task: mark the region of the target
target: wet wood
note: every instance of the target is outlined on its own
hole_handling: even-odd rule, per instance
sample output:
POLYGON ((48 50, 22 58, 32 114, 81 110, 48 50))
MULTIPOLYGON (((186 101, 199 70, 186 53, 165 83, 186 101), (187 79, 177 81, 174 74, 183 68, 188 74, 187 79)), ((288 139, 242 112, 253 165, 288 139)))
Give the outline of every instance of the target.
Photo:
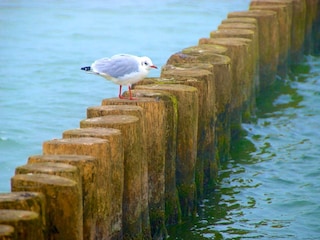
MULTIPOLYGON (((225 54, 231 58, 230 51, 230 45, 228 39, 231 42, 238 41, 247 44, 242 51, 246 51, 245 55, 240 54, 239 45, 237 51, 234 56, 238 56, 238 60, 240 61, 240 65, 236 64, 237 65, 233 64, 230 66, 234 69, 242 67, 244 75, 240 76, 232 76, 241 82, 242 90, 241 100, 240 101, 242 105, 242 119, 245 123, 253 113, 255 108, 255 100, 256 92, 259 88, 260 81, 259 76, 259 68, 260 68, 258 60, 259 59, 258 38, 258 34, 257 29, 231 28, 223 28, 220 30, 213 31, 210 33, 211 39, 206 39, 204 38, 199 40, 199 44, 216 44, 215 39, 219 38, 224 39, 222 43, 220 42, 224 46, 229 48, 229 51, 225 54), (244 56, 245 60, 241 60, 244 56)), ((234 47, 232 46, 233 50, 237 50, 234 47)))
POLYGON ((96 175, 95 189, 96 193, 95 197, 96 201, 93 202, 94 205, 90 208, 93 215, 92 219, 96 219, 95 228, 95 237, 101 239, 109 238, 111 233, 111 223, 110 217, 112 200, 109 190, 111 184, 110 161, 110 146, 108 141, 102 139, 86 137, 81 138, 56 139, 43 142, 43 155, 50 155, 85 155, 93 157, 96 159, 95 166, 96 164, 96 175))
POLYGON ((82 193, 82 181, 80 177, 80 173, 78 168, 74 166, 67 164, 62 163, 58 163, 44 162, 45 163, 40 163, 28 164, 20 166, 18 166, 15 170, 15 174, 34 174, 41 173, 45 174, 54 175, 71 179, 78 183, 79 183, 79 188, 82 193))
POLYGON ((41 219, 41 229, 43 230, 44 238, 47 238, 47 230, 46 232, 47 224, 45 212, 46 204, 45 196, 42 193, 38 192, 11 192, 9 193, 0 193, 0 209, 26 210, 36 212, 39 216, 40 221, 41 219))
POLYGON ((230 105, 231 116, 230 125, 232 137, 237 137, 241 128, 242 118, 242 113, 245 108, 247 101, 245 100, 249 97, 245 95, 249 92, 249 90, 251 85, 247 84, 252 81, 250 81, 250 76, 249 69, 252 69, 252 65, 247 63, 246 59, 248 55, 248 46, 242 38, 219 38, 204 38, 199 40, 199 44, 219 44, 228 48, 227 56, 231 59, 232 80, 232 84, 231 93, 232 97, 230 105))
POLYGON ((15 232, 14 227, 10 226, 11 225, 0 224, 0 240, 13 240, 17 239, 15 232))
MULTIPOLYGON (((206 159, 218 158, 216 163, 212 162, 211 165, 210 171, 205 170, 204 183, 207 186, 211 175, 212 176, 217 174, 217 163, 220 159, 224 159, 228 157, 230 142, 230 114, 231 92, 232 85, 231 78, 231 62, 229 57, 220 55, 221 54, 226 54, 228 50, 227 48, 220 45, 208 44, 203 44, 201 45, 187 48, 182 50, 180 54, 174 54, 168 59, 167 64, 162 72, 180 69, 182 73, 185 68, 193 68, 193 70, 197 72, 196 68, 202 68, 209 71, 213 74, 212 79, 207 78, 203 78, 206 82, 203 87, 208 90, 202 89, 193 84, 193 86, 198 88, 201 93, 199 97, 200 107, 199 116, 198 137, 203 140, 198 141, 198 156, 202 156, 206 159), (224 136, 224 145, 223 150, 217 153, 217 148, 220 149, 222 136, 224 136), (214 138, 210 133, 212 130, 212 123, 215 124, 214 138), (218 125, 223 123, 224 127, 224 132, 218 125), (216 49, 220 50, 220 54, 216 54, 217 50, 216 49), (208 111, 208 109, 214 109, 214 111, 208 111), (173 65, 177 67, 171 67, 170 65, 173 65), (218 117, 221 121, 217 121, 218 117), (204 132, 206 136, 202 136, 204 132), (218 139, 220 141, 214 141, 218 139)), ((184 84, 189 84, 180 80, 181 76, 177 81, 184 84)), ((197 78, 201 79, 201 73, 197 78)), ((197 193, 201 195, 201 190, 197 193)), ((189 77, 186 73, 186 78, 189 77)))
POLYGON ((28 162, 29 164, 50 162, 48 163, 60 163, 69 164, 78 168, 80 173, 82 185, 83 209, 83 238, 88 240, 93 239, 95 235, 95 231, 96 217, 92 208, 96 200, 95 197, 96 168, 96 158, 90 156, 80 155, 33 155, 28 157, 28 162))
MULTIPOLYGON (((72 138, 89 137, 105 139, 109 142, 110 150, 111 158, 110 156, 111 180, 112 184, 108 187, 109 189, 109 193, 112 197, 111 217, 111 239, 121 239, 123 235, 122 230, 122 203, 123 195, 124 173, 124 167, 123 144, 121 131, 117 129, 107 128, 79 128, 67 130, 63 132, 63 138, 72 138)), ((92 179, 86 179, 88 185, 94 182, 92 179)), ((92 175, 92 170, 88 169, 91 173, 92 175)))
POLYGON ((250 10, 269 10, 277 12, 277 16, 279 27, 279 60, 278 64, 277 73, 283 78, 287 75, 288 71, 288 60, 289 56, 288 55, 291 43, 291 37, 290 30, 291 32, 292 12, 292 7, 290 12, 290 7, 284 4, 282 5, 278 4, 274 4, 272 1, 267 4, 261 4, 264 2, 255 1, 257 2, 251 2, 250 6, 250 10))
MULTIPOLYGON (((0 239, 8 239, 21 240, 19 239, 28 240, 35 240, 33 239, 45 240, 43 232, 41 220, 36 212, 24 210, 0 209, 0 239), (11 231, 14 229, 14 232, 11 231), (11 228, 7 226, 11 226, 11 228)), ((74 238, 77 239, 79 238, 74 238)))
POLYGON ((254 18, 258 21, 259 39, 259 53, 260 77, 260 91, 263 91, 275 81, 276 74, 277 70, 279 53, 279 28, 277 16, 277 13, 273 11, 263 10, 249 10, 251 11, 234 12, 228 13, 228 18, 237 18, 241 17, 248 18, 254 18))
POLYGON ((78 185, 75 181, 62 177, 45 174, 20 174, 12 177, 11 182, 11 187, 12 191, 29 191, 42 192, 46 198, 46 205, 47 227, 49 239, 56 238, 62 235, 64 239, 83 239, 82 229, 83 225, 83 221, 82 200, 78 185))
POLYGON ((123 228, 124 238, 135 238, 143 234, 142 227, 145 227, 144 238, 150 238, 150 231, 149 226, 142 225, 143 216, 147 215, 142 211, 148 211, 148 209, 142 209, 142 206, 148 206, 148 195, 146 196, 142 194, 142 185, 148 170, 144 168, 146 159, 145 158, 145 148, 142 143, 144 138, 141 122, 137 117, 129 115, 110 115, 99 117, 86 119, 81 121, 80 124, 80 128, 113 128, 121 130, 123 136, 124 156, 124 180, 123 207, 123 228))
MULTIPOLYGON (((152 238, 165 238, 167 233, 165 225, 165 158, 166 150, 165 146, 166 128, 165 121, 166 112, 165 103, 159 99, 137 96, 136 100, 122 100, 111 98, 102 100, 102 104, 105 109, 109 107, 108 113, 105 110, 105 114, 129 114, 139 117, 143 125, 144 144, 146 153, 146 165, 141 167, 146 169, 147 175, 142 178, 148 181, 143 180, 143 185, 142 190, 147 189, 148 193, 142 193, 142 196, 148 196, 147 201, 148 201, 151 232, 152 238), (128 112, 129 105, 135 108, 139 107, 143 110, 142 115, 140 113, 134 114, 129 108, 128 112)), ((134 95, 137 92, 132 91, 134 95)), ((144 209, 146 206, 142 206, 144 209)))
POLYGON ((196 198, 195 169, 196 162, 197 144, 198 113, 198 93, 196 88, 190 86, 178 84, 152 84, 150 85, 138 85, 137 89, 164 91, 174 95, 177 100, 177 111, 178 115, 177 134, 177 145, 176 168, 176 176, 177 186, 179 193, 180 203, 183 215, 195 214, 196 204, 195 206, 196 198))

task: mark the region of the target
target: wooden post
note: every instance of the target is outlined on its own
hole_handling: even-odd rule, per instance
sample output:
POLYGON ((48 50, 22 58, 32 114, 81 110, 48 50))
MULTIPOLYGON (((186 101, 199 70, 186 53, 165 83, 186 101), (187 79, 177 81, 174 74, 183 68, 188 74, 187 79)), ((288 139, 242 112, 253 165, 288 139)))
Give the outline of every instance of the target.
MULTIPOLYGON (((258 28, 257 24, 252 23, 234 22, 229 22, 225 20, 218 26, 218 30, 229 29, 241 29, 250 30, 254 32, 257 32, 258 28)), ((249 19, 251 19, 250 17, 249 19)))
MULTIPOLYGON (((102 100, 102 106, 89 107, 87 110, 87 117, 89 118, 105 116, 110 115, 132 115, 138 117, 140 121, 142 131, 141 132, 141 137, 142 145, 144 149, 143 152, 146 153, 147 149, 146 148, 146 133, 147 131, 144 126, 144 111, 142 107, 134 105, 136 101, 126 100, 122 100, 118 98, 113 98, 109 100, 107 99, 102 100), (117 105, 104 105, 104 101, 114 101, 117 105), (133 103, 133 106, 128 104, 133 103), (124 104, 120 106, 119 104, 124 104)), ((141 218, 142 229, 149 229, 145 231, 145 235, 151 231, 150 226, 148 199, 149 190, 148 189, 148 160, 146 154, 141 154, 141 159, 141 207, 143 214, 141 218)))
POLYGON ((242 90, 247 86, 245 83, 249 77, 247 62, 244 61, 248 55, 248 47, 246 43, 242 40, 238 38, 204 38, 199 40, 199 44, 219 44, 228 48, 227 56, 231 58, 232 81, 231 96, 232 94, 231 105, 231 132, 232 138, 236 138, 239 134, 241 128, 242 118, 242 111, 245 104, 244 102, 246 98, 244 95, 246 92, 242 90))
POLYGON ((41 228, 43 231, 44 236, 45 240, 48 236, 47 235, 47 230, 46 232, 47 225, 45 211, 46 206, 45 197, 42 193, 38 192, 11 192, 9 193, 0 193, 0 209, 26 210, 35 212, 38 214, 42 224, 41 228))
MULTIPOLYGON (((166 152, 165 143, 166 145, 165 137, 166 137, 165 133, 166 127, 165 123, 166 115, 166 111, 164 102, 158 99, 141 97, 134 101, 128 100, 123 100, 111 98, 102 100, 102 104, 104 108, 109 107, 108 113, 105 110, 105 114, 130 114, 127 110, 129 104, 133 107, 139 107, 144 110, 143 116, 140 116, 143 126, 142 127, 144 133, 145 143, 143 144, 146 148, 146 164, 143 168, 147 170, 147 178, 146 185, 142 187, 142 191, 147 190, 147 194, 141 194, 144 196, 148 196, 147 202, 148 200, 151 232, 152 238, 166 238, 167 234, 165 223, 165 156, 166 152)), ((146 182, 143 179, 142 182, 146 182)))
POLYGON ((224 29, 244 29, 252 31, 253 32, 252 36, 250 32, 248 32, 248 34, 237 35, 239 34, 236 32, 224 32, 228 35, 224 35, 223 37, 240 37, 247 38, 253 41, 251 43, 249 46, 253 49, 248 52, 252 52, 253 74, 252 72, 253 77, 254 87, 251 94, 253 99, 255 97, 257 92, 259 92, 259 86, 260 82, 259 75, 260 68, 259 63, 259 43, 258 26, 256 20, 257 19, 251 18, 229 18, 229 19, 222 21, 222 23, 218 27, 219 30, 224 29), (250 22, 250 20, 254 20, 252 23, 248 23, 244 22, 241 22, 241 19, 245 19, 243 20, 249 19, 249 21, 250 22), (231 21, 234 19, 236 20, 239 19, 239 21, 231 21))
MULTIPOLYGON (((255 88, 254 91, 256 96, 259 92, 260 90, 260 70, 259 57, 260 53, 259 48, 259 32, 258 23, 256 19, 255 18, 243 17, 236 18, 235 16, 234 18, 229 18, 222 20, 221 25, 218 26, 218 29, 246 29, 250 30, 254 32, 254 35, 252 35, 252 39, 248 34, 247 36, 243 35, 241 36, 244 38, 248 38, 252 40, 253 52, 253 63, 255 67, 253 75, 254 77, 255 88)), ((239 35, 235 35, 232 37, 239 37, 239 35)), ((231 37, 230 34, 229 37, 231 37)), ((287 0, 290 1, 292 0, 287 0)))
MULTIPOLYGON (((207 178, 208 169, 211 169, 215 176, 212 176, 213 180, 217 174, 218 168, 218 159, 216 159, 215 124, 216 126, 216 86, 213 73, 212 74, 213 65, 210 65, 210 71, 203 69, 201 64, 197 64, 196 60, 201 63, 203 61, 209 63, 217 61, 218 57, 207 52, 201 55, 201 46, 194 48, 195 52, 189 49, 190 54, 186 54, 182 61, 187 63, 188 59, 193 60, 193 67, 189 67, 191 64, 181 64, 175 63, 175 66, 167 65, 163 68, 161 74, 162 78, 172 78, 182 84, 193 86, 198 89, 199 107, 197 142, 197 156, 195 178, 197 189, 197 195, 202 199, 204 188, 204 182, 208 183, 207 178)), ((171 62, 170 57, 168 62, 171 62)))
POLYGON ((292 0, 293 4, 292 18, 291 39, 291 55, 290 64, 297 64, 303 59, 304 45, 306 26, 306 0, 292 0))
MULTIPOLYGON (((231 74, 230 57, 219 55, 222 54, 226 54, 228 50, 227 48, 220 45, 203 44, 198 46, 187 48, 182 50, 181 54, 175 54, 171 56, 167 62, 167 64, 171 64, 180 68, 192 63, 189 67, 194 68, 203 68, 213 73, 213 79, 208 81, 209 87, 212 83, 212 89, 214 89, 214 93, 215 99, 210 98, 209 99, 205 93, 201 98, 210 102, 201 108, 205 113, 201 115, 201 109, 199 119, 203 119, 207 114, 208 118, 206 123, 199 121, 198 137, 201 136, 203 132, 203 124, 207 124, 206 128, 210 128, 210 122, 214 121, 215 127, 214 138, 209 136, 207 140, 204 140, 202 136, 203 141, 198 141, 198 156, 200 156, 207 152, 206 156, 211 155, 210 158, 220 156, 215 160, 218 164, 219 160, 228 159, 230 144, 230 110, 232 79, 231 74), (214 109, 211 116, 206 112, 208 108, 214 109), (216 150, 213 153, 212 145, 209 144, 211 143, 217 146, 216 150), (220 54, 216 54, 217 50, 218 49, 220 54), (221 124, 225 127, 221 128, 221 124), (217 141, 213 141, 215 137, 217 141), (205 148, 207 144, 209 148, 205 148), (201 63, 207 63, 207 65, 201 63), (209 152, 208 149, 212 149, 209 152)), ((204 178, 205 185, 208 185, 210 179, 213 184, 217 171, 217 167, 215 163, 210 163, 211 167, 207 168, 205 164, 205 180, 204 178)), ((167 65, 164 69, 173 68, 167 65)), ((204 130, 204 131, 208 133, 213 130, 204 130)), ((208 90, 207 94, 210 96, 212 95, 208 90)), ((210 161, 206 163, 209 164, 210 161)))
POLYGON ((317 12, 315 18, 315 19, 313 23, 313 29, 312 33, 313 43, 312 49, 313 49, 312 53, 316 55, 319 55, 320 53, 320 11, 319 0, 318 1, 317 12))
POLYGON ((12 191, 31 191, 42 192, 46 198, 46 206, 47 226, 49 239, 59 238, 70 239, 83 239, 82 229, 83 225, 82 210, 82 201, 78 183, 72 180, 58 176, 43 174, 20 174, 12 177, 11 182, 11 187, 12 191))
POLYGON ((318 13, 320 7, 320 3, 319 0, 309 0, 307 1, 306 2, 306 23, 304 47, 304 54, 314 54, 314 48, 315 40, 314 36, 317 32, 315 29, 317 25, 317 11, 318 13))
MULTIPOLYGON (((176 185, 176 179, 175 172, 176 166, 175 162, 176 158, 176 149, 177 127, 177 100, 175 96, 169 93, 150 90, 145 90, 139 89, 136 84, 133 91, 135 96, 153 98, 164 103, 165 107, 165 113, 162 117, 165 122, 165 142, 164 146, 165 152, 165 221, 167 225, 175 224, 181 221, 181 210, 180 206, 178 193, 176 185)), ((152 82, 157 81, 153 77, 146 80, 152 82)))
POLYGON ((279 28, 278 23, 277 16, 276 12, 272 11, 260 10, 252 10, 250 11, 236 12, 232 12, 228 14, 228 18, 237 18, 241 17, 250 18, 254 18, 258 21, 259 39, 259 53, 260 59, 259 63, 260 67, 260 91, 264 90, 274 82, 277 70, 278 63, 279 47, 279 28))
POLYGON ((33 155, 28 158, 28 164, 41 163, 47 162, 52 163, 60 163, 69 164, 78 168, 80 172, 81 180, 82 184, 83 204, 83 239, 93 240, 95 235, 95 230, 96 218, 95 213, 92 208, 96 202, 95 195, 96 170, 96 165, 97 159, 91 156, 79 155, 33 155))
MULTIPOLYGON (((251 114, 253 114, 255 110, 255 102, 256 92, 259 88, 260 81, 259 78, 259 65, 258 61, 259 57, 258 40, 258 34, 257 29, 252 29, 250 30, 242 28, 228 28, 224 29, 210 32, 211 39, 222 38, 226 39, 229 38, 242 42, 247 45, 243 48, 246 50, 245 56, 239 56, 238 57, 244 69, 244 76, 239 77, 235 76, 233 77, 240 79, 242 87, 242 99, 241 101, 243 105, 242 108, 242 120, 245 122, 250 120, 251 114), (245 63, 240 60, 245 57, 245 63)), ((210 43, 210 39, 200 39, 198 43, 210 43)), ((237 65, 232 67, 237 68, 237 65)), ((225 55, 230 56, 228 53, 225 55)), ((215 42, 212 40, 212 44, 215 42)), ((234 26, 237 26, 235 23, 234 26)), ((241 26, 239 23, 238 26, 241 26)))
POLYGON ((290 13, 289 6, 285 5, 275 4, 272 2, 266 2, 268 4, 262 4, 265 2, 258 1, 252 1, 250 5, 250 10, 269 10, 277 12, 277 16, 279 27, 279 59, 277 71, 279 75, 283 78, 285 78, 287 74, 288 70, 288 52, 290 48, 291 38, 291 32, 292 12, 292 8, 290 13))
MULTIPOLYGON (((221 160, 228 159, 230 147, 230 113, 232 81, 231 61, 229 57, 212 53, 213 52, 203 51, 208 46, 223 46, 218 44, 202 44, 198 46, 199 54, 198 54, 190 49, 187 53, 192 56, 197 56, 198 62, 207 62, 211 64, 211 68, 210 70, 213 74, 213 81, 215 92, 215 101, 214 105, 215 111, 215 145, 217 146, 215 154, 217 164, 221 160)), ((211 166, 205 171, 206 175, 205 183, 211 185, 215 182, 215 177, 217 173, 217 170, 214 165, 210 164, 211 166)), ((224 46, 225 52, 222 53, 227 56, 229 49, 224 46)), ((200 67, 202 65, 196 65, 200 67)))
MULTIPOLYGON (((123 145, 121 131, 117 129, 107 128, 79 128, 68 130, 63 132, 63 138, 72 138, 89 137, 105 139, 109 142, 111 157, 110 159, 111 185, 107 187, 110 189, 109 193, 112 197, 111 217, 111 239, 122 239, 123 235, 122 228, 122 204, 123 196, 124 174, 124 166, 123 145)), ((89 183, 93 181, 91 180, 89 183)))
MULTIPOLYGON (((142 118, 144 113, 143 112, 143 108, 139 106, 133 105, 128 105, 131 103, 127 101, 126 100, 121 103, 123 103, 123 105, 118 105, 122 102, 115 100, 115 105, 109 105, 95 106, 87 108, 87 118, 91 118, 104 116, 111 115, 133 115, 139 117, 137 118, 142 118)), ((106 100, 106 103, 110 100, 106 99, 103 101, 103 105, 106 100)), ((109 101, 113 101, 113 98, 112 100, 109 101)), ((136 102, 133 103, 136 104, 136 102)))
MULTIPOLYGON (((74 166, 68 164, 58 163, 54 163, 47 162, 43 163, 40 163, 28 164, 20 166, 15 169, 15 174, 45 174, 54 175, 67 178, 75 181, 79 190, 80 199, 82 199, 82 183, 79 171, 79 169, 74 166)), ((83 217, 81 219, 83 222, 83 217)), ((39 216, 42 216, 39 214, 38 212, 39 216)), ((82 226, 83 228, 83 223, 82 226)))
POLYGON ((182 51, 174 54, 169 57, 166 64, 169 65, 173 65, 177 66, 182 64, 185 63, 211 63, 212 61, 211 57, 218 54, 223 55, 227 52, 227 48, 224 47, 219 45, 203 45, 201 46, 194 46, 183 49, 182 51))
POLYGON ((17 238, 14 227, 10 226, 11 225, 0 224, 0 240, 16 240, 17 238))
MULTIPOLYGON (((41 220, 36 212, 24 210, 13 210, 4 209, 0 211, 0 227, 0 239, 8 239, 21 240, 19 239, 28 240, 32 240, 36 239, 43 240, 45 239, 43 233, 42 224, 41 220), (12 226, 12 228, 2 227, 6 225, 12 226), (4 234, 1 234, 1 228, 3 232, 4 230, 4 234), (14 232, 11 231, 14 229, 14 232)), ((73 239, 78 239, 77 237, 73 239)))
POLYGON ((110 217, 111 205, 111 195, 109 194, 111 182, 110 169, 110 146, 108 141, 106 140, 95 138, 74 138, 72 139, 58 139, 47 141, 43 143, 43 154, 46 155, 74 154, 92 156, 97 160, 96 165, 96 183, 95 181, 96 199, 97 199, 92 207, 93 213, 96 217, 96 221, 95 238, 100 239, 109 239, 111 232, 111 221, 110 217))
MULTIPOLYGON (((256 19, 251 17, 233 17, 231 18, 227 18, 221 21, 222 24, 227 23, 240 23, 253 24, 257 26, 258 29, 258 23, 256 19)), ((287 0, 290 1, 292 0, 287 0)))
POLYGON ((142 175, 146 174, 142 170, 142 163, 144 160, 144 147, 142 144, 142 126, 138 117, 127 115, 111 115, 107 116, 85 119, 80 122, 80 128, 113 128, 121 130, 123 136, 124 156, 124 180, 123 207, 123 231, 125 240, 130 238, 137 239, 139 238, 150 239, 150 229, 142 229, 142 217, 146 214, 142 211, 148 211, 148 209, 142 209, 141 205, 145 205, 148 206, 148 202, 146 197, 146 202, 142 202, 145 198, 142 194, 142 175))
MULTIPOLYGON (((181 64, 175 63, 176 66, 171 65, 167 65, 162 68, 162 72, 161 74, 162 78, 172 78, 182 84, 193 86, 198 89, 199 107, 198 120, 197 147, 197 155, 195 176, 197 195, 200 199, 203 195, 205 169, 204 171, 204 166, 211 165, 217 173, 218 163, 215 157, 216 151, 215 133, 216 115, 216 111, 215 107, 216 101, 216 94, 215 84, 212 72, 212 64, 208 70, 204 69, 202 64, 193 63, 191 68, 189 64, 181 64)), ((194 59, 195 62, 195 56, 185 54, 185 59, 194 59)), ((209 54, 207 56, 201 58, 211 59, 209 54)), ((168 62, 170 62, 169 58, 168 62)))
POLYGON ((152 84, 150 85, 137 85, 136 88, 139 89, 163 91, 168 92, 176 96, 177 100, 178 121, 177 130, 177 146, 176 169, 176 178, 182 212, 182 215, 187 215, 194 214, 196 209, 196 195, 195 174, 195 170, 197 147, 198 110, 198 93, 196 88, 190 86, 177 84, 162 84, 156 85, 152 84))
POLYGON ((80 176, 79 169, 76 167, 68 164, 58 163, 54 163, 46 162, 44 163, 40 163, 28 164, 20 166, 18 166, 15 170, 15 174, 38 174, 36 173, 42 174, 40 173, 45 174, 54 175, 71 179, 78 183, 79 190, 82 194, 82 183, 80 176))

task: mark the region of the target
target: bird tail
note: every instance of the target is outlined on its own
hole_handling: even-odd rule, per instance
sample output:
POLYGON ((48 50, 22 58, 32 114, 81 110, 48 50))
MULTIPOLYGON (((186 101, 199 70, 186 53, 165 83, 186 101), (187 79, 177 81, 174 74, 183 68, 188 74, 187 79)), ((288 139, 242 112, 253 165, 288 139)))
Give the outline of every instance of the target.
POLYGON ((91 67, 89 66, 85 66, 87 67, 82 67, 81 70, 87 71, 91 71, 91 67))

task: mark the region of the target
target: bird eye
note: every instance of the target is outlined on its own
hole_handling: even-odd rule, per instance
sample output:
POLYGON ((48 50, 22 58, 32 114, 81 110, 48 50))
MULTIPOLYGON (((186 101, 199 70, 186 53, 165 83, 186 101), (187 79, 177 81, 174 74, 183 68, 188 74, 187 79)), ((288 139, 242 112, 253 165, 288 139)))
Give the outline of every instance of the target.
POLYGON ((148 66, 148 61, 147 63, 145 60, 144 65, 148 66))

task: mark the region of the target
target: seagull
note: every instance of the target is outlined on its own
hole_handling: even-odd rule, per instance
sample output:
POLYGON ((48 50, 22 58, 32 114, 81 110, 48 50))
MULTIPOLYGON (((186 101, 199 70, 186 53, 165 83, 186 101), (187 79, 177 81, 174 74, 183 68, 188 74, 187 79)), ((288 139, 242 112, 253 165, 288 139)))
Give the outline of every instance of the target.
POLYGON ((144 79, 152 68, 157 69, 157 68, 152 62, 150 58, 145 56, 141 57, 136 56, 128 54, 118 54, 108 58, 102 58, 95 61, 90 66, 82 67, 81 70, 98 75, 106 79, 111 81, 116 84, 120 85, 119 92, 119 98, 124 99, 121 93, 123 85, 127 85, 129 92, 129 99, 133 100, 131 93, 131 85, 140 81, 144 79))

